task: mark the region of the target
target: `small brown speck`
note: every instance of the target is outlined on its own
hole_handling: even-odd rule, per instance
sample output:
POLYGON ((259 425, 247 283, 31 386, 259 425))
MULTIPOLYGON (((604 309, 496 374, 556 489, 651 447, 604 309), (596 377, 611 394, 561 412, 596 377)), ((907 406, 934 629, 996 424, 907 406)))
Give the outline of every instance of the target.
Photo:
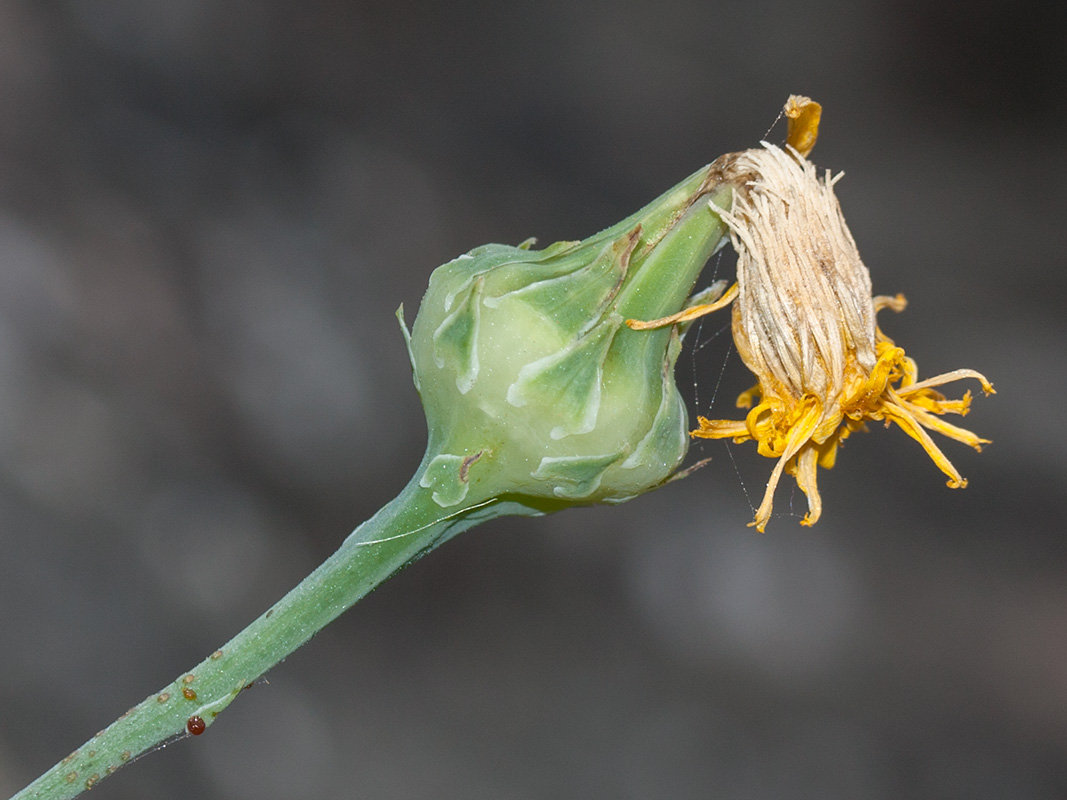
POLYGON ((86 780, 85 785, 86 789, 88 790, 92 789, 94 784, 99 781, 100 777, 97 773, 94 773, 86 780))
POLYGON ((202 734, 206 729, 206 723, 200 716, 194 715, 188 719, 186 729, 192 735, 197 736, 202 734))
POLYGON ((197 693, 192 689, 187 687, 182 689, 182 693, 186 700, 197 700, 197 693))
POLYGON ((213 660, 217 660, 223 656, 223 651, 220 649, 212 653, 210 657, 213 660))
POLYGON ((471 466, 482 457, 484 451, 480 450, 478 452, 465 457, 460 465, 459 474, 460 481, 464 483, 468 482, 469 471, 471 466))
POLYGON ((98 738, 104 735, 104 730, 101 730, 94 734, 94 738, 98 738))
POLYGON ((78 775, 77 771, 72 771, 65 776, 66 782, 71 783, 77 779, 78 775))
POLYGON ((75 750, 62 760, 61 764, 68 764, 74 760, 77 756, 79 754, 79 750, 75 750))
POLYGON ((132 755, 131 751, 126 750, 121 753, 120 758, 123 762, 128 761, 132 755))
POLYGON ((157 696, 157 702, 163 703, 169 700, 170 696, 169 692, 164 692, 157 696))
POLYGON ((187 674, 183 679, 183 683, 188 685, 194 682, 196 678, 195 674, 187 674))
POLYGON ((110 775, 114 773, 119 768, 114 765, 109 765, 106 769, 106 774, 110 775))
POLYGON ((88 758, 94 758, 96 755, 96 750, 92 750, 88 751, 88 758))
POLYGON ((268 610, 265 615, 265 619, 271 617, 274 612, 274 611, 273 607, 272 609, 268 610))

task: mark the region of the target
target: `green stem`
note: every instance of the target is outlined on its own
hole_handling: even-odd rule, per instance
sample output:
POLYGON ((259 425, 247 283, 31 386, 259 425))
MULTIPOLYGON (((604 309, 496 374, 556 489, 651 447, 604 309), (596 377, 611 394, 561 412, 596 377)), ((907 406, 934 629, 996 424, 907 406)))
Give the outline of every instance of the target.
POLYGON ((431 443, 419 471, 398 497, 358 528, 326 562, 222 648, 129 711, 18 794, 12 800, 73 798, 143 753, 177 736, 201 733, 248 686, 384 580, 452 536, 483 521, 505 515, 537 515, 582 503, 630 497, 660 485, 685 454, 684 410, 671 376, 678 339, 669 328, 641 333, 619 328, 622 318, 654 319, 682 308, 702 267, 721 242, 726 229, 707 201, 726 206, 731 192, 714 164, 697 172, 636 214, 578 245, 569 246, 565 274, 574 275, 576 262, 596 260, 608 244, 636 246, 629 265, 612 260, 618 271, 588 275, 600 302, 569 305, 557 296, 549 306, 577 317, 545 339, 543 312, 522 301, 517 314, 496 313, 476 294, 496 269, 511 270, 499 279, 509 294, 547 282, 546 275, 560 276, 552 247, 532 261, 500 261, 501 250, 511 259, 516 249, 492 246, 448 263, 433 275, 408 345, 427 415, 431 443), (582 348, 584 333, 603 323, 611 349, 582 348), (466 298, 452 308, 455 293, 466 287, 466 298), (643 464, 628 464, 628 454, 640 452, 643 464), (528 353, 525 338, 538 342, 528 353))
POLYGON ((11 800, 59 800, 75 797, 147 750, 187 732, 201 732, 248 686, 369 592, 412 561, 458 533, 491 518, 513 514, 536 515, 544 512, 528 505, 491 498, 476 499, 459 510, 446 513, 432 500, 430 491, 419 486, 422 469, 395 499, 355 530, 334 554, 272 607, 212 655, 140 703, 14 796, 11 800))

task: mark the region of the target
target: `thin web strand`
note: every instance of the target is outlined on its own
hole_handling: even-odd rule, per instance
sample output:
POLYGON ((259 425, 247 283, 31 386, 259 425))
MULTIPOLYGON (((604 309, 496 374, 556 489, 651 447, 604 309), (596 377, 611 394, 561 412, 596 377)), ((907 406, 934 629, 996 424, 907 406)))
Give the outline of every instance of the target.
POLYGON ((784 108, 780 110, 772 123, 763 136, 761 140, 769 140, 769 136, 774 129, 782 119, 784 115, 784 108))
POLYGON ((723 443, 730 460, 739 484, 746 500, 750 507, 750 511, 755 514, 757 509, 750 496, 743 478, 739 469, 733 453, 733 449, 731 443, 728 439, 724 439, 723 443))

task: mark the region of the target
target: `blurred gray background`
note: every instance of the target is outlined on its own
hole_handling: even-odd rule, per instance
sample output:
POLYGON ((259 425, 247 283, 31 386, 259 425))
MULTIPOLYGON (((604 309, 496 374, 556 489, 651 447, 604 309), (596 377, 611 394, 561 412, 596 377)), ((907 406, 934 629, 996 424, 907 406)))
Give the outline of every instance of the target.
MULTIPOLYGON (((912 306, 882 323, 928 375, 964 366, 984 370, 1000 393, 978 400, 966 424, 996 442, 981 455, 949 441, 944 449, 972 483, 956 492, 899 428, 855 436, 820 483, 827 511, 815 529, 799 528, 804 497, 783 483, 766 536, 746 527, 773 463, 748 446, 698 443, 692 455, 714 460, 691 479, 626 505, 488 525, 453 541, 376 592, 240 698, 207 734, 155 753, 96 788, 94 798, 726 798, 1063 798, 1067 792, 1067 421, 1064 414, 1067 265, 1065 3, 796 2, 305 2, 30 0, 0 4, 0 795, 13 792, 125 710, 213 650, 291 587, 405 483, 419 460, 425 430, 393 310, 404 301, 410 320, 433 267, 484 241, 579 239, 615 222, 719 154, 756 145, 791 92, 813 95, 826 109, 815 162, 848 174, 837 190, 878 293, 906 292, 912 306)), ((725 315, 694 330, 677 374, 699 413, 727 416, 750 378, 729 346, 725 315)))

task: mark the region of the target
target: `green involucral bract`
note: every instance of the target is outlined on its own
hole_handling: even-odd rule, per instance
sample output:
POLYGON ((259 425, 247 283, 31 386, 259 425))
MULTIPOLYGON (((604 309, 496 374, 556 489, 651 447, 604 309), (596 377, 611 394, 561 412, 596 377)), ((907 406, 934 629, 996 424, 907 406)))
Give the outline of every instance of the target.
POLYGON ((681 346, 677 326, 648 331, 631 331, 625 320, 658 318, 682 309, 706 260, 724 243, 724 226, 709 203, 729 208, 730 188, 721 184, 714 165, 698 172, 628 219, 582 242, 560 242, 540 251, 496 244, 481 246, 435 270, 408 339, 416 384, 425 408, 430 440, 419 483, 443 509, 470 506, 493 497, 527 498, 546 510, 575 503, 620 502, 662 484, 683 460, 688 444, 686 409, 673 381, 673 367, 681 346))

